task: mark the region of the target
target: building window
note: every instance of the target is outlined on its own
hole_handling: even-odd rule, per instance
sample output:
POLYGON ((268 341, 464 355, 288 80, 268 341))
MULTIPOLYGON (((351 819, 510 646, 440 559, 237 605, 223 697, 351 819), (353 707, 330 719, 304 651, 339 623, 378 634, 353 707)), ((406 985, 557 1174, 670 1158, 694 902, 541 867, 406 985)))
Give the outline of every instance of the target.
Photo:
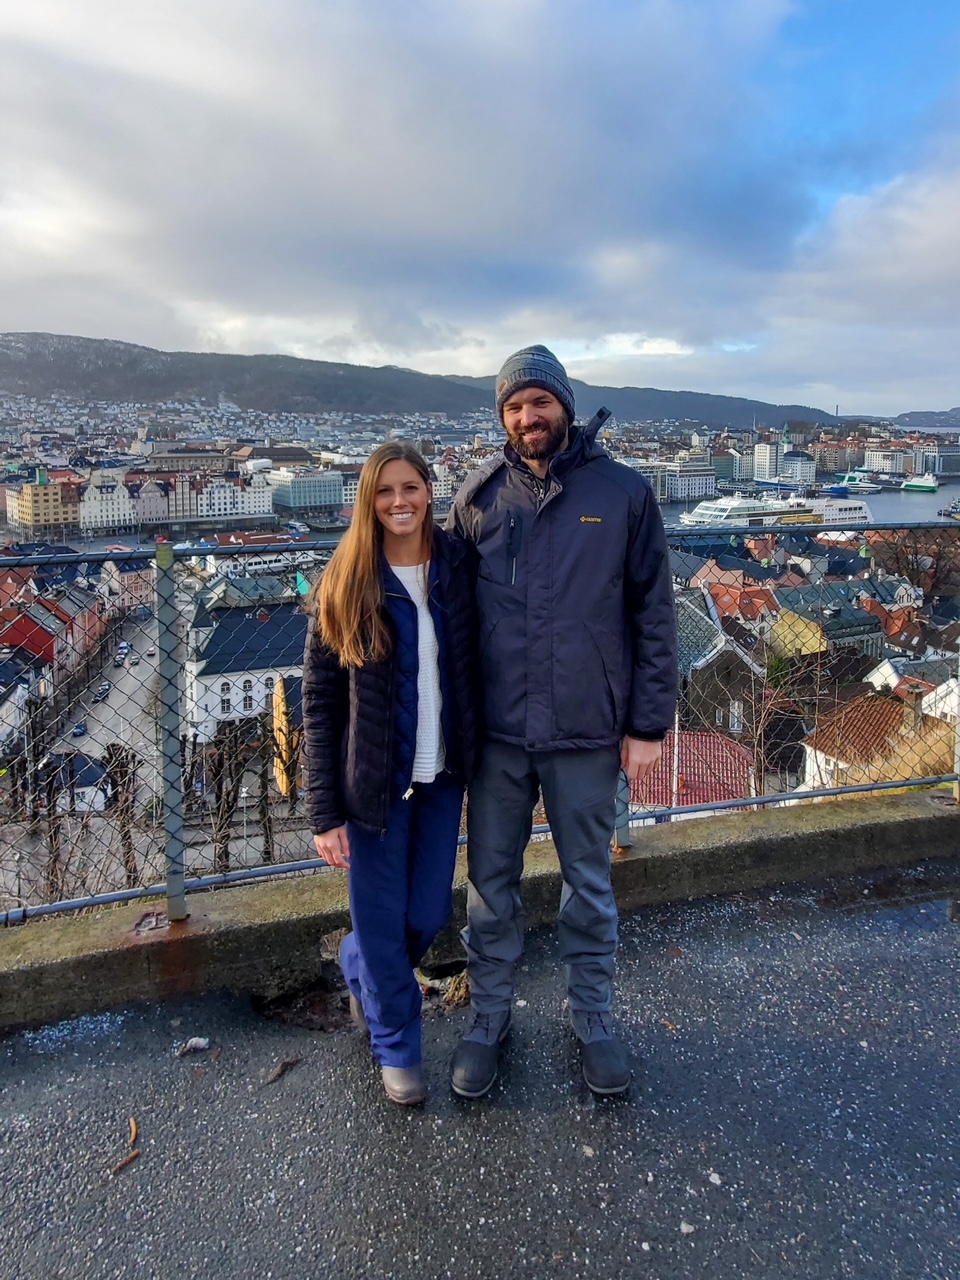
POLYGON ((267 708, 271 707, 273 698, 275 682, 273 677, 265 677, 264 686, 265 691, 264 698, 264 703, 267 708))
POLYGON ((718 708, 715 712, 715 723, 718 727, 722 727, 724 723, 724 715, 723 710, 718 708))
POLYGON ((220 711, 222 716, 230 715, 232 707, 230 694, 232 689, 228 682, 223 682, 220 687, 220 711))
POLYGON ((249 712, 253 710, 253 685, 252 681, 248 679, 243 681, 242 689, 243 693, 242 706, 244 712, 249 712))
POLYGON ((738 699, 730 701, 729 718, 729 729, 731 733, 738 734, 743 732, 743 701, 738 699))

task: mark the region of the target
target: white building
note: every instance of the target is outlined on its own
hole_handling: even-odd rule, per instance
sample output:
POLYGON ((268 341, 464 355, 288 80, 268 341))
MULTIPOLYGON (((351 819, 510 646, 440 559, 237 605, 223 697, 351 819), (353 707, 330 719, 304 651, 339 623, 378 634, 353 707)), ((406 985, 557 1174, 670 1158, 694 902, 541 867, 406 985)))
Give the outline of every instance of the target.
POLYGON ((716 474, 712 466, 700 459, 693 459, 685 461, 646 461, 638 469, 650 478, 656 492, 666 502, 680 502, 695 501, 716 496, 716 474))
POLYGON ((433 497, 438 500, 451 500, 460 486, 455 479, 453 474, 446 466, 434 466, 433 497))
POLYGON ((221 475, 208 477, 197 484, 196 501, 196 515, 198 519, 223 521, 237 518, 272 514, 272 496, 265 475, 258 472, 242 479, 221 475))
POLYGON ((760 443, 755 446, 754 453, 754 479, 759 480, 765 480, 772 479, 779 475, 783 450, 779 442, 760 443))
POLYGON ((339 471, 300 467, 279 467, 271 470, 265 474, 270 487, 273 509, 283 514, 305 514, 317 516, 339 512, 344 504, 344 488, 343 477, 339 471))
POLYGON ((813 485, 816 479, 816 462, 812 455, 802 450, 796 450, 790 449, 783 453, 781 460, 781 470, 779 474, 784 477, 793 477, 799 485, 813 485))
POLYGON ((930 473, 940 476, 948 475, 955 476, 960 472, 960 446, 935 443, 927 443, 914 446, 912 453, 914 474, 930 473))
POLYGON ((86 484, 82 486, 79 507, 79 521, 81 535, 95 536, 99 534, 122 533, 131 531, 137 526, 132 496, 124 481, 126 472, 122 470, 94 470, 86 484))
POLYGON ((249 719, 271 712, 277 677, 295 679, 301 677, 307 617, 298 603, 264 604, 255 609, 231 608, 216 611, 216 617, 201 606, 190 630, 185 672, 185 712, 188 725, 202 743, 212 740, 220 723, 249 719))
POLYGON ((864 455, 864 468, 871 472, 894 475, 904 474, 906 470, 905 462, 908 455, 905 450, 875 447, 866 447, 864 455))
POLYGON ((754 477, 754 468, 755 462, 753 449, 731 448, 730 453, 734 460, 733 480, 738 481, 752 481, 754 477))

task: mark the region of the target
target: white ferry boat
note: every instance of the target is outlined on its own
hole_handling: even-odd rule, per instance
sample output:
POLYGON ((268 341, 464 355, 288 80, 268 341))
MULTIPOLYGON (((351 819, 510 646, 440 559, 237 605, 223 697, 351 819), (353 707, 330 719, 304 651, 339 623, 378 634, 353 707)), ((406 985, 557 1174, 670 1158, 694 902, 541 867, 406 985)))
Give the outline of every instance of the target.
POLYGON ((784 499, 771 497, 751 498, 735 495, 705 501, 698 504, 693 510, 684 512, 679 517, 680 524, 687 526, 719 526, 748 527, 781 524, 790 525, 817 524, 864 525, 872 522, 872 515, 866 503, 862 499, 823 497, 806 498, 792 497, 784 499))
POLYGON ((834 484, 821 486, 820 493, 827 494, 832 492, 836 494, 875 494, 883 492, 883 487, 879 484, 871 481, 862 473, 848 471, 843 474, 837 472, 837 478, 834 484))
POLYGON ((766 478, 754 478, 754 487, 763 490, 773 490, 780 493, 792 494, 803 493, 813 490, 813 485, 801 481, 794 475, 787 474, 766 478))
POLYGON ((936 493, 939 489, 939 481, 935 475, 928 473, 907 478, 901 485, 901 490, 909 492, 936 493))

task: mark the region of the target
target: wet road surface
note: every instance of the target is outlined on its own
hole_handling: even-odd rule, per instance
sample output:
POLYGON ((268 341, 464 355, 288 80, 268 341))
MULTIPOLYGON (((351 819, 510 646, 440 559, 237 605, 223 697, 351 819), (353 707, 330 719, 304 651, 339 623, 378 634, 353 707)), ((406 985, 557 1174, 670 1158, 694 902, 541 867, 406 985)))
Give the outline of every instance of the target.
POLYGON ((955 896, 960 862, 833 885, 647 909, 623 922, 618 1013, 636 1067, 628 1099, 597 1102, 579 1082, 552 931, 531 936, 500 1080, 487 1100, 463 1104, 446 1089, 445 1066, 465 1018, 461 1011, 427 1020, 425 1040, 432 1094, 425 1108, 408 1112, 386 1102, 359 1033, 324 1034, 263 1019, 243 998, 213 996, 79 1020, 0 1041, 0 1275, 24 1277, 362 1277, 373 1280, 443 1277, 716 1277, 773 1277, 955 1280, 960 1274, 960 991, 955 896), (137 1117, 140 1157, 111 1177, 108 1172, 129 1153, 129 1116, 137 1117), (210 1038, 210 1051, 177 1059, 172 1049, 192 1035, 210 1038), (279 1063, 303 1059, 272 1083, 264 1083, 279 1063))

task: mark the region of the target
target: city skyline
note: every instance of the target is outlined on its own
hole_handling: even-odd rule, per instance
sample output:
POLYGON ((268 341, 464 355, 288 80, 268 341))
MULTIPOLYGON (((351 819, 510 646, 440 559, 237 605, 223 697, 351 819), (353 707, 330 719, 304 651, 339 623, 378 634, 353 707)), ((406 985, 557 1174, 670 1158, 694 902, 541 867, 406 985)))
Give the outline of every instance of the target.
POLYGON ((535 340, 549 342, 574 376, 594 384, 700 391, 879 415, 956 406, 960 240, 954 213, 960 188, 960 14, 941 0, 922 5, 747 0, 640 3, 421 3, 400 9, 378 0, 343 9, 284 0, 267 11, 221 0, 176 0, 118 10, 101 0, 43 0, 0 13, 0 331, 43 331, 115 338, 170 350, 274 351, 368 365, 397 364, 431 373, 492 374, 509 350, 535 340))

